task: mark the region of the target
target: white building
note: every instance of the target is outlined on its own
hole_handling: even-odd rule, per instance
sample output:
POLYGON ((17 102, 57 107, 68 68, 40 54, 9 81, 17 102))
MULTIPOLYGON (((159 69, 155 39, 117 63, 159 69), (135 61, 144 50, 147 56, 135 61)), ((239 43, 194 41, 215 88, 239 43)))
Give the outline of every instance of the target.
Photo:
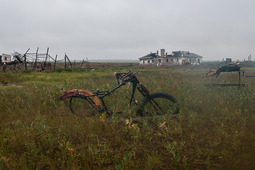
POLYGON ((0 62, 1 60, 3 63, 7 62, 11 62, 11 55, 7 54, 2 54, 0 62))
POLYGON ((161 55, 158 54, 158 51, 157 53, 153 53, 147 54, 147 55, 140 58, 139 57, 139 61, 140 65, 153 65, 157 66, 162 65, 184 65, 189 64, 194 65, 198 65, 202 63, 202 59, 203 57, 198 55, 194 53, 191 53, 187 51, 173 51, 169 56, 167 53, 166 54, 164 49, 161 49, 161 55))

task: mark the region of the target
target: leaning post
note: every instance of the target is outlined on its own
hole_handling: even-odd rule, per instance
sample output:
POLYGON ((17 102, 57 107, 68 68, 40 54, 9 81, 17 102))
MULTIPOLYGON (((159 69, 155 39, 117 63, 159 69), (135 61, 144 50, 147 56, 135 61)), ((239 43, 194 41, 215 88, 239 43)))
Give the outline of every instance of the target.
POLYGON ((56 55, 54 63, 54 73, 56 68, 57 55, 56 55))
POLYGON ((39 47, 37 47, 36 56, 36 57, 34 65, 34 70, 36 68, 37 64, 38 53, 39 47))
POLYGON ((66 67, 66 57, 67 57, 65 52, 65 69, 66 67))
POLYGON ((46 64, 49 51, 49 47, 48 46, 45 59, 44 66, 45 68, 46 66, 46 64))

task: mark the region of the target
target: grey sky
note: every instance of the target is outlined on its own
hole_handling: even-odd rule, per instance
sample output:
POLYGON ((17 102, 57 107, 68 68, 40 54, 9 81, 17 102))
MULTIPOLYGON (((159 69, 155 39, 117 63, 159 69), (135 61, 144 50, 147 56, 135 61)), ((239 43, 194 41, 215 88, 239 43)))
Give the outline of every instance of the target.
POLYGON ((155 52, 163 47, 169 53, 176 50, 183 50, 192 52, 204 56, 204 60, 221 60, 222 58, 245 59, 251 54, 254 61, 255 57, 255 36, 254 32, 255 28, 255 0, 0 0, 0 53, 11 53, 15 51, 23 53, 30 47, 32 53, 39 47, 39 52, 45 52, 48 46, 50 49, 50 53, 53 57, 57 54, 59 58, 63 57, 65 53, 72 59, 84 59, 89 58, 89 60, 104 59, 112 59, 135 60, 151 52, 155 52))

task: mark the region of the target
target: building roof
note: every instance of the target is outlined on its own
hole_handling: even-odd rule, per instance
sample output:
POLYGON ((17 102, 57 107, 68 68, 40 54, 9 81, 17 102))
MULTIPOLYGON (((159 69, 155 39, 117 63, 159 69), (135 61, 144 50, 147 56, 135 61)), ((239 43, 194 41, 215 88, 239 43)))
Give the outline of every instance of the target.
POLYGON ((144 60, 149 59, 153 59, 158 57, 158 54, 156 53, 149 53, 151 54, 147 54, 147 55, 140 58, 138 59, 143 60, 146 59, 144 60))
POLYGON ((189 51, 173 51, 171 55, 174 57, 178 57, 181 58, 179 57, 193 58, 203 58, 203 57, 198 55, 194 53, 190 53, 189 51))
MULTIPOLYGON (((167 57, 180 58, 184 57, 185 58, 203 58, 203 57, 198 55, 194 53, 190 53, 189 51, 174 51, 169 55, 167 55, 167 57)), ((140 58, 139 59, 139 60, 143 60, 154 59, 160 57, 158 54, 159 53, 152 53, 148 54, 140 58)))

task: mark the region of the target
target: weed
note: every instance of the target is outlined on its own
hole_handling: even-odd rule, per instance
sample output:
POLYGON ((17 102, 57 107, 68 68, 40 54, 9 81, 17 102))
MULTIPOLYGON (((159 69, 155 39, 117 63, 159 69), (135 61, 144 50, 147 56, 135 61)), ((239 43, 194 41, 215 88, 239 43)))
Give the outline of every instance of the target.
MULTIPOLYGON (((253 167, 255 133, 254 122, 255 81, 250 79, 247 87, 239 89, 235 87, 204 87, 204 69, 160 68, 139 68, 133 66, 118 66, 106 67, 98 66, 95 71, 86 70, 82 68, 66 69, 59 67, 54 73, 16 72, 0 73, 0 169, 140 169, 234 169, 241 167, 248 169, 253 167), (108 97, 105 102, 113 112, 112 123, 108 123, 109 118, 102 115, 87 117, 72 114, 69 109, 68 102, 57 103, 56 99, 60 93, 61 88, 69 89, 78 88, 91 91, 112 89, 117 84, 112 72, 133 70, 135 68, 138 72, 138 78, 151 92, 164 91, 174 95, 179 101, 181 105, 181 112, 176 118, 166 117, 148 121, 131 121, 135 114, 135 106, 129 108, 127 97, 132 87, 128 86, 108 97), (119 120, 128 120, 120 124, 119 120)), ((225 77, 231 81, 236 81, 236 74, 222 74, 221 82, 225 77)), ((87 108, 84 112, 92 114, 94 110, 87 108)), ((135 99, 140 101, 143 97, 136 95, 135 99)), ((249 72, 255 72, 253 68, 249 68, 249 72)))

